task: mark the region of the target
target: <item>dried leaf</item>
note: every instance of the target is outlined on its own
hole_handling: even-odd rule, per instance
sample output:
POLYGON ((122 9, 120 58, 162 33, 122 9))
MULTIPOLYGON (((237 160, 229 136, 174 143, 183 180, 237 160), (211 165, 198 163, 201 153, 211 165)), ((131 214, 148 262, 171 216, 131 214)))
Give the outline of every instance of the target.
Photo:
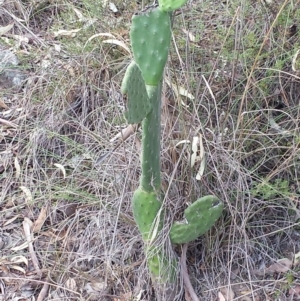
POLYGON ((30 43, 29 42, 29 38, 25 36, 21 35, 11 35, 11 37, 12 37, 17 41, 19 45, 26 44, 30 43))
POLYGON ((107 286, 104 282, 100 282, 92 281, 91 284, 92 288, 96 291, 100 292, 104 290, 107 286))
POLYGON ((47 217, 47 211, 45 207, 42 207, 39 215, 37 219, 34 223, 33 226, 33 230, 31 231, 35 232, 39 232, 41 229, 47 217))
POLYGON ((192 100, 194 100, 195 97, 184 88, 181 86, 178 87, 178 92, 179 94, 192 100))
POLYGON ((199 160, 201 163, 198 172, 196 176, 196 180, 201 180, 206 166, 205 154, 205 150, 204 149, 202 136, 200 133, 199 138, 200 136, 199 143, 200 152, 199 156, 199 160))
POLYGON ((28 248, 29 243, 27 242, 24 243, 16 247, 10 249, 13 251, 18 251, 28 248))
POLYGON ((221 293, 223 298, 224 298, 224 301, 232 301, 234 298, 235 294, 231 287, 222 287, 220 290, 221 293))
POLYGON ((206 166, 206 162, 205 157, 201 160, 201 162, 198 172, 196 176, 196 180, 199 180, 197 181, 201 180, 206 166))
POLYGON ((31 235, 31 231, 30 230, 32 229, 33 223, 29 218, 25 217, 23 222, 23 226, 25 222, 25 226, 26 225, 24 229, 25 230, 25 234, 31 235))
POLYGON ((133 134, 135 133, 135 126, 130 124, 131 125, 129 125, 124 129, 111 139, 110 142, 114 142, 116 140, 121 138, 122 141, 124 141, 133 134))
MULTIPOLYGON (((166 78, 165 79, 166 82, 169 86, 174 92, 177 97, 180 95, 184 96, 192 100, 194 99, 194 96, 187 91, 187 90, 180 86, 179 87, 171 82, 166 78)), ((183 102, 180 103, 186 107, 189 107, 183 102)))
POLYGON ((58 163, 54 163, 54 167, 55 166, 62 171, 63 176, 64 180, 66 177, 66 171, 63 165, 62 165, 58 163))
POLYGON ((244 301, 252 301, 252 299, 251 298, 247 296, 244 296, 239 300, 244 301))
POLYGON ((24 193, 25 195, 25 199, 26 203, 29 203, 33 201, 33 198, 31 192, 28 188, 24 186, 20 186, 20 188, 24 193))
POLYGON ((198 136, 194 136, 196 137, 193 137, 192 144, 192 151, 191 158, 190 163, 191 161, 191 167, 193 168, 195 163, 196 163, 198 148, 199 137, 198 136))
POLYGON ((196 38, 195 37, 191 32, 186 30, 187 29, 182 29, 182 30, 188 37, 188 38, 191 42, 195 42, 196 38))
POLYGON ((57 44, 54 44, 54 47, 55 51, 59 52, 60 54, 61 50, 61 45, 57 44))
POLYGON ((25 274, 26 274, 26 272, 22 267, 14 265, 11 265, 10 268, 11 269, 17 270, 22 273, 25 274))
POLYGON ((300 260, 300 252, 299 252, 295 254, 294 257, 294 264, 297 265, 299 264, 300 260))
POLYGON ((130 55, 131 53, 131 51, 130 50, 125 43, 116 39, 107 39, 109 40, 104 40, 103 43, 114 44, 119 46, 126 50, 130 55))
POLYGON ((196 162, 201 162, 199 169, 197 173, 196 178, 197 180, 201 180, 202 177, 205 169, 206 164, 205 159, 205 151, 203 145, 202 135, 201 134, 198 136, 193 137, 192 144, 192 152, 190 161, 191 163, 191 167, 193 168, 196 162), (199 156, 198 154, 199 152, 199 156))
POLYGON ((218 295, 219 301, 226 301, 226 300, 222 293, 220 292, 218 292, 218 295))
POLYGON ((85 19, 83 15, 77 8, 73 7, 72 8, 77 16, 80 22, 86 21, 85 20, 85 19))
POLYGON ((293 264, 291 260, 287 258, 282 258, 284 259, 279 259, 278 261, 267 268, 267 272, 272 273, 284 273, 288 271, 289 271, 293 264))
POLYGON ((9 109, 9 108, 1 98, 0 99, 0 108, 5 109, 9 109))
POLYGON ((41 301, 45 300, 48 292, 49 286, 49 284, 48 283, 44 283, 43 287, 40 292, 37 299, 35 300, 37 301, 41 301))
POLYGON ((14 23, 12 23, 8 25, 3 27, 0 27, 0 36, 4 35, 5 34, 9 31, 11 30, 14 25, 14 23))
POLYGON ((299 60, 300 62, 300 49, 298 49, 294 55, 292 59, 292 70, 295 71, 299 71, 300 65, 300 63, 296 61, 299 60))
POLYGON ((70 290, 75 291, 77 291, 77 285, 75 279, 71 278, 67 279, 67 280, 65 284, 65 287, 70 290))
POLYGON ((122 294, 121 293, 119 297, 112 299, 115 301, 128 301, 132 300, 132 292, 130 291, 131 292, 127 292, 122 294))
POLYGON ((136 296, 136 301, 144 301, 142 300, 141 299, 142 295, 144 292, 144 290, 140 290, 139 294, 136 296))
POLYGON ((6 226, 10 224, 16 220, 17 218, 21 216, 22 215, 17 215, 13 217, 6 221, 3 225, 4 226, 6 226))
POLYGON ((116 39, 116 37, 110 33, 100 33, 92 35, 90 38, 89 37, 85 44, 83 48, 85 48, 88 43, 94 39, 98 37, 108 37, 114 39, 116 39))
POLYGON ((97 292, 101 292, 106 289, 107 286, 106 285, 104 282, 99 282, 93 281, 88 283, 87 283, 84 288, 85 288, 86 292, 91 294, 97 292))
POLYGON ((77 32, 78 32, 82 29, 74 29, 72 30, 59 30, 55 32, 54 33, 54 37, 64 36, 65 37, 75 37, 77 32))
POLYGON ((18 179, 20 175, 21 169, 19 162, 17 157, 15 157, 14 164, 16 171, 15 175, 16 179, 18 179))
MULTIPOLYGON (((7 276, 9 272, 9 268, 2 264, 1 263, 0 265, 0 271, 4 272, 7 276)), ((0 264, 1 262, 1 261, 0 259, 0 264)))
POLYGON ((183 140, 179 141, 178 143, 176 143, 175 147, 176 147, 182 144, 190 144, 191 143, 190 140, 183 140))
POLYGON ((27 267, 28 265, 28 261, 26 257, 22 256, 15 256, 11 258, 11 262, 16 263, 24 263, 27 267))
POLYGON ((109 4, 109 8, 113 13, 117 13, 118 11, 118 10, 115 4, 111 2, 109 4))
POLYGON ((6 271, 8 272, 11 268, 12 269, 16 270, 24 274, 26 273, 25 269, 21 267, 18 265, 16 264, 22 264, 24 263, 27 267, 28 265, 28 260, 23 256, 18 256, 12 257, 10 260, 5 256, 1 258, 0 261, 1 270, 6 271))

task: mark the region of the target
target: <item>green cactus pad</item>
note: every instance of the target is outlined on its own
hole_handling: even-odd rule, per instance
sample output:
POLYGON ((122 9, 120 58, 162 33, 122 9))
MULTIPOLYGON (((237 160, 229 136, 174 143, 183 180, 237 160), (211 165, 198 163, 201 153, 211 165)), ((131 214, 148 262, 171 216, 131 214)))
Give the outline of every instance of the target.
POLYGON ((144 80, 147 85, 157 86, 162 77, 164 68, 167 60, 170 45, 171 33, 171 26, 170 17, 168 13, 160 10, 159 8, 156 8, 133 16, 131 30, 130 32, 131 44, 135 60, 141 70, 144 80))
POLYGON ((140 70, 136 63, 133 60, 128 67, 125 73, 122 83, 121 88, 121 92, 127 96, 128 100, 128 110, 125 114, 127 121, 132 124, 141 122, 144 118, 151 110, 151 104, 148 97, 146 87, 140 70))
MULTIPOLYGON (((157 200, 157 195, 153 192, 147 192, 143 190, 139 187, 135 192, 133 196, 132 203, 133 212, 134 218, 145 242, 151 238, 151 232, 154 227, 154 222, 159 211, 161 206, 161 202, 157 200)), ((161 221, 157 231, 161 230, 162 226, 161 221)))
POLYGON ((183 6, 188 0, 158 0, 161 10, 166 12, 170 12, 179 8, 183 6))
POLYGON ((208 231, 215 223, 222 214, 223 207, 223 203, 219 201, 219 199, 212 195, 208 195, 201 198, 196 201, 192 204, 184 211, 184 215, 186 219, 187 223, 177 222, 172 226, 170 233, 170 238, 172 243, 177 244, 181 244, 186 243, 192 241, 196 239, 201 235, 208 231))

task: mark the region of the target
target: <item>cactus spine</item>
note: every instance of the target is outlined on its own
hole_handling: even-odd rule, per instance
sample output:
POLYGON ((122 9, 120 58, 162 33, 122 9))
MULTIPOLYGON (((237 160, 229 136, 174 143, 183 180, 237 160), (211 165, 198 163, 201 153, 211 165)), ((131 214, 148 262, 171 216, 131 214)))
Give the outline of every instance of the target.
MULTIPOLYGON (((160 7, 149 9, 133 16, 130 34, 131 44, 134 56, 134 60, 128 67, 123 80, 121 90, 128 98, 128 110, 125 115, 129 123, 137 123, 142 121, 143 130, 141 163, 142 171, 139 188, 134 192, 132 203, 133 215, 144 242, 148 266, 153 280, 157 283, 167 285, 175 281, 175 270, 176 262, 166 256, 163 246, 158 244, 156 240, 162 229, 163 223, 161 196, 160 160, 161 102, 162 79, 170 45, 171 35, 171 16, 169 12, 182 6, 187 0, 159 0, 160 7)), ((170 233, 171 242, 177 244, 185 243, 195 239, 211 228, 222 212, 223 205, 215 196, 206 196, 199 199, 184 211, 186 222, 176 222, 172 227, 170 233)), ((164 297, 164 300, 173 300, 174 297, 164 297)))

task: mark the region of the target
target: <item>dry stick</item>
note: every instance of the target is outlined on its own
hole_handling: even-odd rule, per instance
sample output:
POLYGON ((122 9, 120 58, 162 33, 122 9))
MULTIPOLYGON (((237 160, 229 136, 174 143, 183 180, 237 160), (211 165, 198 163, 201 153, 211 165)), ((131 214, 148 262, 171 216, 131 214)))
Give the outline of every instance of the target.
POLYGON ((33 245, 33 235, 30 229, 30 220, 26 218, 25 218, 23 222, 23 227, 27 243, 28 243, 29 252, 32 260, 33 265, 36 271, 37 275, 41 277, 42 276, 42 272, 39 267, 39 264, 38 259, 35 253, 33 245))
POLYGON ((192 301, 200 301, 196 294, 192 285, 190 279, 187 269, 186 262, 186 256, 188 244, 184 244, 182 248, 182 252, 180 261, 181 265, 181 272, 183 280, 185 286, 185 290, 190 296, 192 301))

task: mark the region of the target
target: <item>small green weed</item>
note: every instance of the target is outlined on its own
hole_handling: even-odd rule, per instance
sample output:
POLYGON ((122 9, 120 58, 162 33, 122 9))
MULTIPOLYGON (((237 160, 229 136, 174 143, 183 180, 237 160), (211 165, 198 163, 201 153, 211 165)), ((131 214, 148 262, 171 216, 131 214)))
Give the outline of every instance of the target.
POLYGON ((254 182, 254 186, 251 190, 252 195, 255 196, 259 196, 266 200, 269 200, 279 195, 281 196, 285 196, 290 194, 289 189, 290 185, 288 180, 278 179, 277 179, 272 183, 269 181, 264 179, 260 182, 254 182))

